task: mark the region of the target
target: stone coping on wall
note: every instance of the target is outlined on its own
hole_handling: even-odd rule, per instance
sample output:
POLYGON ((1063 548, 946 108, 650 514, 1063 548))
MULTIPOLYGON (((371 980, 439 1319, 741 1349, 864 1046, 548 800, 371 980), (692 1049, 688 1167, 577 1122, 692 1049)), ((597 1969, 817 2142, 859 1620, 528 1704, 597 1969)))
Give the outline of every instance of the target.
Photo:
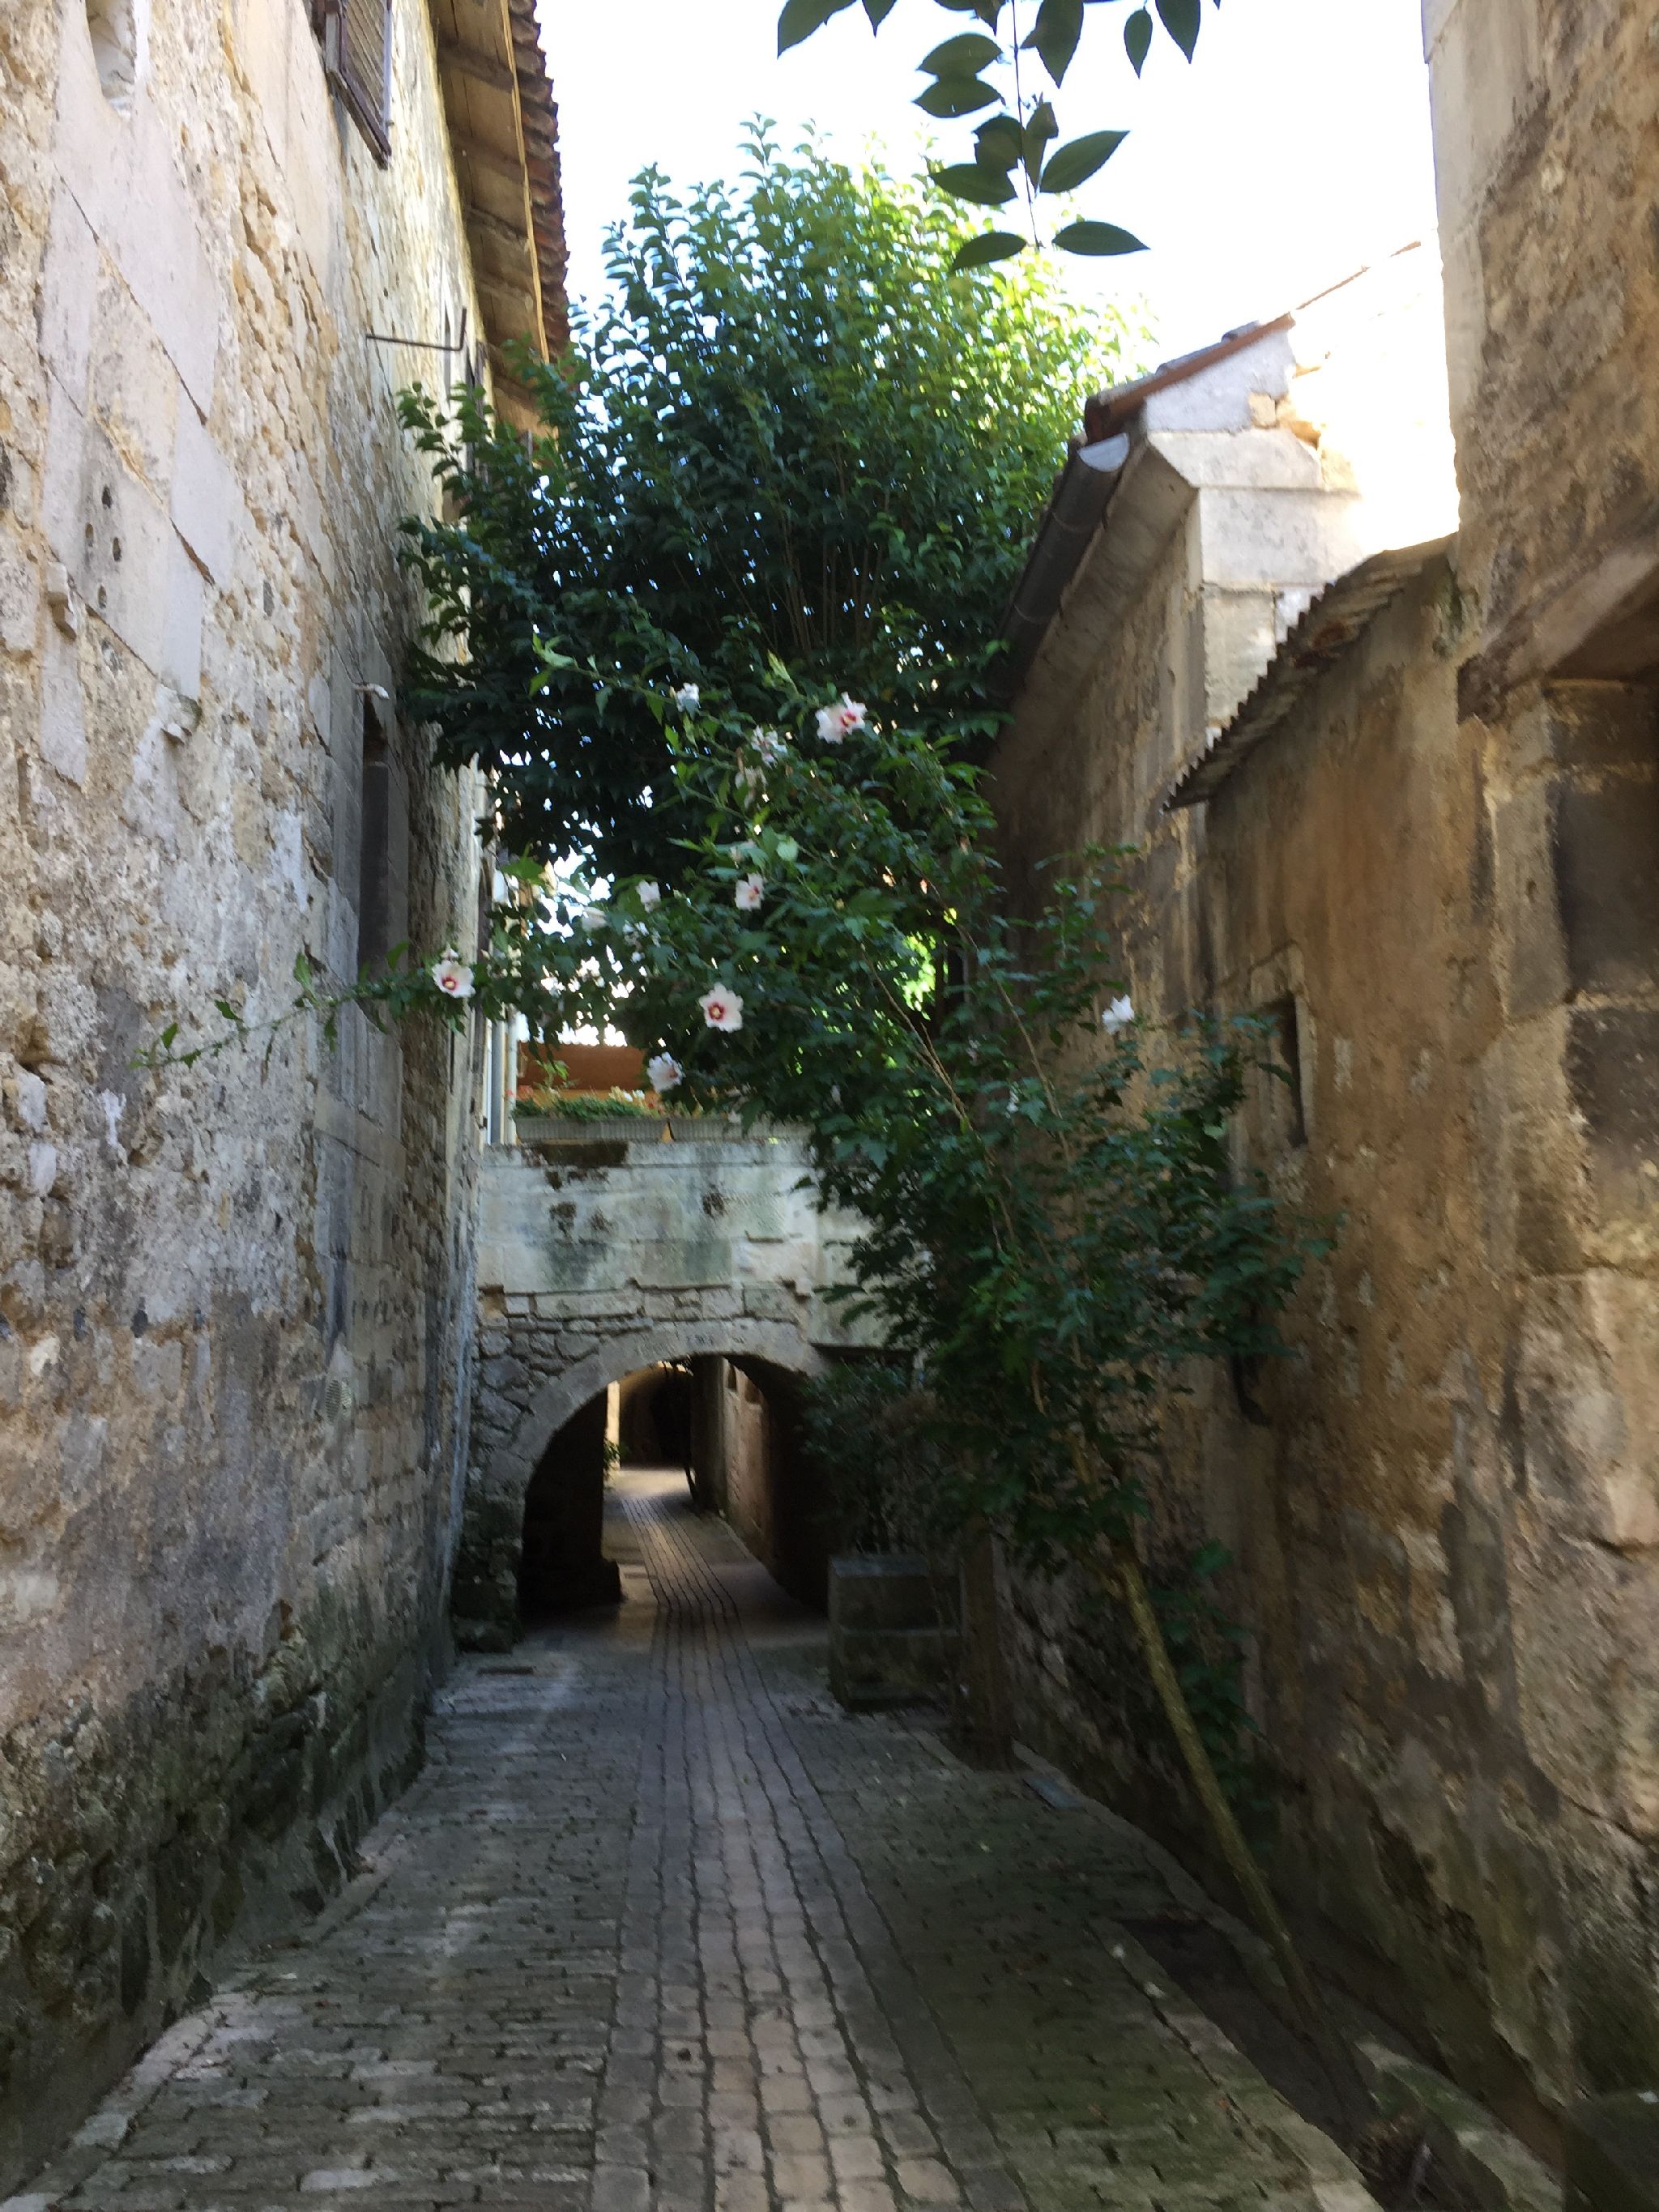
POLYGON ((600 1140, 649 1143, 744 1144, 800 1141, 805 1133, 792 1127, 760 1121, 745 1127, 736 1117, 671 1115, 657 1118, 623 1115, 591 1119, 562 1115, 519 1116, 515 1123, 514 1144, 492 1147, 495 1151, 510 1151, 522 1146, 600 1140))

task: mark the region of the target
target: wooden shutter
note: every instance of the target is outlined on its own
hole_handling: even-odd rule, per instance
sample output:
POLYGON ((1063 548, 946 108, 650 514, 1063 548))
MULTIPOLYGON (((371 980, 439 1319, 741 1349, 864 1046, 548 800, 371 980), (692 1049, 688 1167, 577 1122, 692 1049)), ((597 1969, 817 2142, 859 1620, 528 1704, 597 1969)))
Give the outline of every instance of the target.
POLYGON ((390 159, 390 118, 392 70, 392 0, 321 0, 326 11, 325 52, 330 77, 362 132, 382 162, 390 159))

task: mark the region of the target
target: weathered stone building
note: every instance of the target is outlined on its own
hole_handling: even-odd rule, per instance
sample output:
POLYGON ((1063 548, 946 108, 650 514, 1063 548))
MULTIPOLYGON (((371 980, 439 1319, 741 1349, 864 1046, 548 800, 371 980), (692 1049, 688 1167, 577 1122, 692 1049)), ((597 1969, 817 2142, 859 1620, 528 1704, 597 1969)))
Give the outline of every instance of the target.
MULTIPOLYGON (((1659 286, 1652 9, 1625 0, 1428 0, 1459 519, 1434 496, 1401 500, 1386 449, 1364 455, 1346 408, 1304 405, 1300 322, 1249 333, 1094 406, 1027 573, 1012 629, 1029 669, 995 775, 1013 873, 1087 836, 1133 843, 1125 951, 1136 1012, 1158 1021, 1197 1004, 1269 1017, 1293 1082, 1261 1082, 1246 1144, 1293 1201, 1343 1221, 1333 1258, 1312 1270, 1286 1325, 1293 1357, 1253 1375, 1207 1375, 1168 1419, 1159 1546, 1222 1536, 1237 1555, 1226 1601, 1251 1633, 1248 1688, 1275 1787, 1275 1870, 1328 1961, 1547 2151, 1563 2106, 1583 2092, 1650 2086, 1659 2071, 1659 1481, 1654 1455, 1656 1121, 1659 399, 1651 374, 1659 286)), ((1157 1814, 1166 1799, 1130 1753, 1109 1671, 1061 1590, 1019 1593, 1024 1726, 1157 1814)), ((1373 433, 1420 458, 1436 444, 1423 382, 1382 380, 1366 404, 1373 433)))
POLYGON ((416 1757, 466 1449, 477 1087, 474 1045, 428 1030, 392 1041, 348 1018, 336 1049, 307 1024, 258 1048, 150 1074, 133 1064, 167 1021, 210 1029, 217 999, 258 1023, 279 1013, 301 951, 324 976, 349 977, 399 939, 466 944, 477 929, 480 862, 468 789, 433 772, 398 714, 398 673, 414 609, 396 559, 398 521, 432 495, 395 422, 394 392, 416 377, 498 376, 502 342, 557 333, 562 264, 550 101, 527 0, 392 0, 388 7, 246 0, 202 9, 138 0, 16 0, 0 14, 0 2191, 195 1991, 216 1950, 320 1900, 416 1757))

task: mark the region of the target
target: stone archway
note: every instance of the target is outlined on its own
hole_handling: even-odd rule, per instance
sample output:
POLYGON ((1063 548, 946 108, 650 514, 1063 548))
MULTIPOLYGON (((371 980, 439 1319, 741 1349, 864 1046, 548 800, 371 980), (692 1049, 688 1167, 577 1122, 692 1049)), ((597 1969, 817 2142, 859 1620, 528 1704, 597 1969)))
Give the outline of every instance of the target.
POLYGON ((575 1413, 615 1380, 659 1362, 717 1356, 801 1379, 823 1371, 828 1353, 856 1342, 827 1291, 846 1279, 845 1252, 856 1224, 821 1212, 811 1198, 805 1150, 793 1137, 705 1130, 696 1141, 575 1139, 490 1149, 485 1155, 479 1198, 479 1348, 468 1480, 460 1516, 452 1608, 459 1639, 489 1649, 510 1643, 517 1627, 517 1580, 526 1492, 550 1442, 575 1413))
POLYGON ((486 1457, 475 1459, 463 1506, 453 1603, 456 1638, 465 1649, 501 1650, 511 1646, 519 1628, 519 1573, 526 1495, 543 1455, 568 1420, 611 1383, 640 1369, 666 1362, 714 1356, 754 1369, 805 1380, 826 1371, 830 1359, 799 1330, 782 1324, 737 1317, 726 1321, 666 1323, 620 1332, 542 1385, 505 1443, 486 1457))

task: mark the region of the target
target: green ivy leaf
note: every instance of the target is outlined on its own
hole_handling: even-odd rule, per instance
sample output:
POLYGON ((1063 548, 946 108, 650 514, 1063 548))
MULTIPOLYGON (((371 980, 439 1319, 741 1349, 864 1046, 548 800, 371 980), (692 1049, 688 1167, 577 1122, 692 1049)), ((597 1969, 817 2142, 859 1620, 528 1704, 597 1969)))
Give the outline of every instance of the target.
POLYGON ((1144 242, 1117 225, 1095 221, 1079 221, 1063 227, 1055 235, 1053 243, 1066 252, 1091 256, 1114 256, 1146 250, 1144 242))
POLYGON ((921 70, 935 76, 973 76, 1002 58, 1002 49, 997 41, 981 33, 963 33, 947 40, 931 51, 919 65, 921 70))
POLYGON ((1048 158, 1042 173, 1040 189, 1046 193, 1064 193, 1073 190, 1098 171, 1112 156, 1128 134, 1120 131, 1100 131, 1069 142, 1048 158))
POLYGON ((873 30, 878 30, 896 3, 896 0, 863 0, 864 8, 873 30))
POLYGON ((810 37, 835 15, 853 3, 853 0, 787 0, 779 18, 777 50, 780 56, 810 37))
POLYGON ((1013 115, 1006 113, 990 118, 977 129, 975 138, 976 162, 986 168, 1005 173, 1012 170, 1021 156, 1023 141, 1020 124, 1013 115))
POLYGON ((1141 73, 1153 36, 1152 20, 1146 7, 1142 6, 1128 17, 1124 27, 1124 39, 1127 53, 1138 76, 1141 73))
POLYGON ((1022 234, 1003 231, 990 231, 967 241, 957 251, 951 264, 953 270, 975 269, 1006 258, 1024 250, 1028 241, 1022 234))
POLYGON ((1201 0, 1156 0, 1158 15, 1170 34, 1190 63, 1194 56, 1201 25, 1201 0))
POLYGON ((1022 153, 1027 174, 1035 184, 1041 173, 1048 148, 1058 135, 1058 125, 1053 107, 1047 100, 1038 100, 1022 133, 1022 153))
POLYGON ((935 183, 956 198, 994 207, 1005 204, 1015 197, 1016 188, 1010 177, 972 162, 950 166, 930 172, 935 183))
POLYGON ((1025 49, 1036 51, 1056 85, 1061 82, 1076 51, 1082 33, 1084 0, 1042 0, 1035 27, 1024 43, 1025 49))
POLYGON ((941 78, 938 80, 912 103, 931 115, 943 119, 963 116, 996 101, 999 96, 994 88, 977 78, 941 78))

